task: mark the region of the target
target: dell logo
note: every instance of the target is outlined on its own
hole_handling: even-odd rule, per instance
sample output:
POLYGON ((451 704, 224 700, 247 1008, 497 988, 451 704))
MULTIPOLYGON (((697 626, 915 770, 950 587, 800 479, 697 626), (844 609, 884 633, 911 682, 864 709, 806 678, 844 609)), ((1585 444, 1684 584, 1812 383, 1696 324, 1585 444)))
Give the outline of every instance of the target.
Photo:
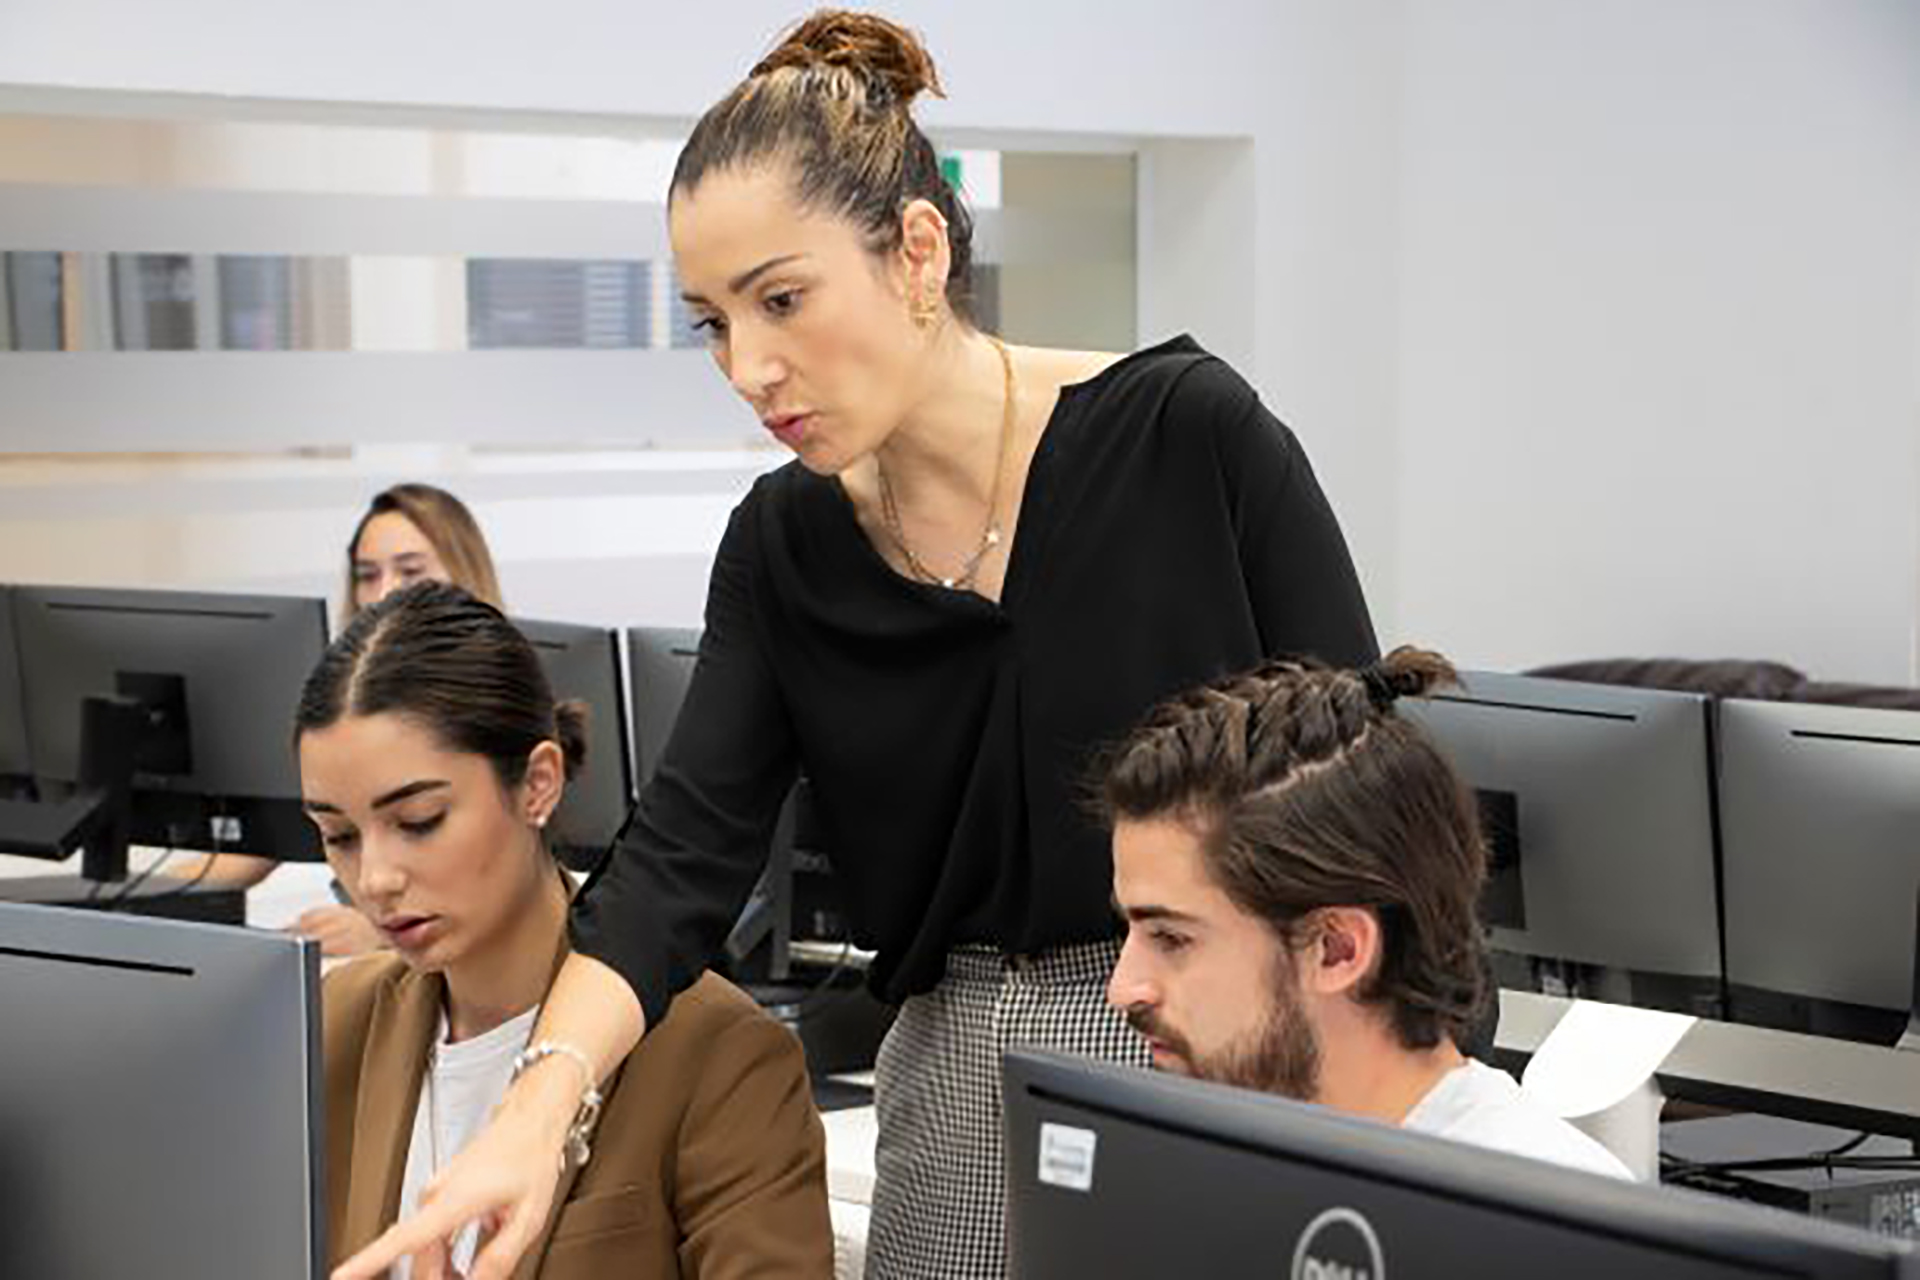
POLYGON ((1348 1208, 1333 1208, 1323 1212, 1310 1223, 1300 1237, 1293 1256, 1290 1280, 1386 1280, 1379 1239, 1368 1221, 1356 1211, 1348 1208))
POLYGON ((1304 1280, 1370 1280, 1370 1273, 1363 1268, 1356 1270, 1337 1261, 1324 1261, 1309 1255, 1304 1259, 1301 1274, 1304 1280))

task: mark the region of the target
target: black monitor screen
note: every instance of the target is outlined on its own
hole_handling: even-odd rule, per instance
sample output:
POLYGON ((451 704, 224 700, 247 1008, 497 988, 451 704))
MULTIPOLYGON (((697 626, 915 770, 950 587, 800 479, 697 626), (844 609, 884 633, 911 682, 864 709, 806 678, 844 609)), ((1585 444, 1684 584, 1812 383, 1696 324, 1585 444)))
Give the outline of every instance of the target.
POLYGON ((28 779, 32 771, 20 678, 19 654, 13 618, 13 588, 0 586, 0 796, 14 782, 28 779))
POLYGON ((320 860, 318 843, 298 804, 301 791, 290 737, 300 690, 325 648, 325 604, 317 599, 152 591, 17 587, 14 596, 24 707, 36 779, 49 789, 76 782, 79 767, 81 704, 93 695, 128 697, 143 704, 149 721, 137 753, 132 840, 157 847, 240 852, 284 859, 320 860))
POLYGON ((693 628, 634 628, 627 632, 630 664, 629 679, 633 710, 633 728, 637 782, 643 787, 652 775, 665 748, 687 692, 699 653, 701 632, 693 628))
POLYGON ((556 701, 579 700, 588 710, 588 744, 584 771, 569 782, 563 802, 555 814, 549 833, 562 860, 578 869, 591 869, 619 832, 631 802, 633 788, 627 741, 627 708, 622 688, 617 633, 603 628, 515 619, 515 623, 537 651, 556 701))
MULTIPOLYGON (((643 792, 658 767, 685 702, 699 656, 701 631, 682 628, 634 628, 627 633, 632 716, 639 787, 643 792)), ((746 902, 726 943, 728 974, 743 983, 786 978, 790 972, 788 951, 794 925, 794 841, 802 783, 790 794, 771 833, 767 865, 746 902)))
POLYGON ((1913 1275, 1905 1244, 1753 1206, 1616 1180, 1341 1116, 1308 1105, 1179 1077, 1054 1055, 1016 1051, 1006 1057, 1004 1078, 1009 1190, 1009 1259, 1015 1280, 1203 1276, 1211 1280, 1536 1280, 1539 1276, 1631 1277, 1635 1280, 1748 1280, 1758 1277, 1852 1280, 1913 1275))
POLYGON ((1722 985, 1708 703, 1696 695, 1467 672, 1460 689, 1401 704, 1409 717, 1425 727, 1479 797, 1492 863, 1485 911, 1495 951, 1539 962, 1564 962, 1558 973, 1600 972, 1611 987, 1557 991, 1549 985, 1508 980, 1508 984, 1702 1013, 1716 1011, 1722 985))
POLYGON ((1729 700, 1720 707, 1722 827, 1726 909, 1727 974, 1733 1015, 1739 1020, 1890 1045, 1905 1030, 1913 995, 1916 952, 1916 894, 1920 894, 1920 712, 1729 700))

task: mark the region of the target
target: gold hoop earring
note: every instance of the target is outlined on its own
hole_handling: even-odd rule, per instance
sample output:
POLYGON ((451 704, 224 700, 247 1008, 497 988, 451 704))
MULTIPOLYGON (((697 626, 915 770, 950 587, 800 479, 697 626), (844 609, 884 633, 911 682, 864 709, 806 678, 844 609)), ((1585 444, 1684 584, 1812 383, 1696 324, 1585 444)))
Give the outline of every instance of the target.
POLYGON ((938 319, 938 305, 929 294, 917 293, 910 311, 912 322, 918 328, 924 330, 932 328, 938 319))

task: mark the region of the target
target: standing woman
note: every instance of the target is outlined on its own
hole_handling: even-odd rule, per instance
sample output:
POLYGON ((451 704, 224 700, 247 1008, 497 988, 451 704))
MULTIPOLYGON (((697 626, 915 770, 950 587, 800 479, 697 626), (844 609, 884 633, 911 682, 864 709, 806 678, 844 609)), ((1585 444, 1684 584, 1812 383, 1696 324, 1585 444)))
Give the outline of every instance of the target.
MULTIPOLYGON (((804 766, 858 944, 877 951, 872 984, 902 1009, 878 1062, 879 1139, 869 1275, 995 1278, 1005 1271, 998 1059, 1009 1043, 1050 1045, 1116 1060, 1143 1061, 1137 1040, 1101 996, 1118 947, 1107 840, 1078 801, 1091 754, 1176 690, 1287 652, 1362 666, 1378 653, 1342 534, 1298 443, 1233 370, 1183 337, 1126 356, 1007 346, 973 325, 967 303, 971 221, 909 111, 917 95, 939 89, 930 57, 913 34, 873 16, 824 11, 809 19, 701 120, 679 158, 668 211, 677 269, 719 368, 796 461, 759 481, 735 511, 715 561, 700 661, 662 765, 642 798, 634 835, 574 911, 574 948, 543 1015, 540 1035, 579 1047, 604 1076, 704 970, 758 872, 780 801, 804 766)), ((471 1275, 502 1280, 546 1213, 556 1160, 582 1097, 576 1076, 544 1065, 524 1074, 487 1133, 438 1179, 425 1207, 337 1273, 361 1278, 483 1216, 499 1228, 471 1275)))

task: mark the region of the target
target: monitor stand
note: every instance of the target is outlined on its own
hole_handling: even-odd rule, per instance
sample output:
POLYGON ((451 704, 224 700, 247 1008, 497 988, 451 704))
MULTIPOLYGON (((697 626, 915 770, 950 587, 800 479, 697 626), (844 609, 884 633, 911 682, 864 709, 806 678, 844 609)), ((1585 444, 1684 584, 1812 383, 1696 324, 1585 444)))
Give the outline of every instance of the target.
POLYGON ((80 749, 78 786, 73 794, 61 800, 7 800, 0 803, 0 851, 59 861, 78 849, 82 852, 82 874, 96 884, 121 880, 126 877, 131 797, 136 757, 147 720, 141 704, 125 698, 87 697, 81 704, 80 749))

